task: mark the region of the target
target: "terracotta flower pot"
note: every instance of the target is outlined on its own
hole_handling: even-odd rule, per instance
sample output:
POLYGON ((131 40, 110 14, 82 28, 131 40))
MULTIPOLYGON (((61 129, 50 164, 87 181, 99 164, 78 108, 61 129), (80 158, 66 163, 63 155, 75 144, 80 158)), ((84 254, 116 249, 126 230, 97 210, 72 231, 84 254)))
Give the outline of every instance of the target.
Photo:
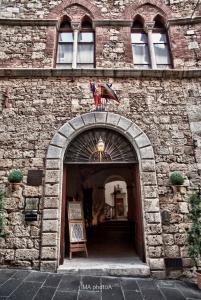
POLYGON ((181 192, 182 185, 172 185, 172 188, 174 193, 178 193, 181 192))
POLYGON ((197 279, 197 284, 199 289, 201 289, 201 271, 196 271, 197 279))

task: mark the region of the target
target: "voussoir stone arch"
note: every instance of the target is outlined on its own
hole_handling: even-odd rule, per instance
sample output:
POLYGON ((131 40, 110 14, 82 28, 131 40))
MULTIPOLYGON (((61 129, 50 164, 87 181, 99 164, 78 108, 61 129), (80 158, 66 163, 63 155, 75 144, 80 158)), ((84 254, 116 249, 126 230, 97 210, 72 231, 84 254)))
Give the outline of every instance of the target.
POLYGON ((172 14, 172 12, 170 8, 166 5, 164 3, 162 0, 139 0, 132 4, 128 4, 123 13, 123 16, 124 18, 132 20, 135 15, 136 15, 136 11, 140 8, 145 5, 151 5, 157 9, 163 16, 170 18, 172 14))
MULTIPOLYGON (((158 242, 158 247, 162 247, 162 237, 161 222, 156 174, 154 152, 150 141, 146 134, 134 123, 130 120, 121 115, 109 112, 90 112, 74 118, 64 124, 55 134, 48 147, 46 158, 45 183, 42 231, 41 270, 47 270, 56 271, 59 264, 60 242, 61 216, 62 194, 63 172, 63 161, 66 150, 71 141, 82 132, 94 128, 108 128, 117 131, 129 140, 137 154, 138 158, 141 183, 140 182, 141 192, 143 222, 143 227, 146 228, 151 225, 156 225, 157 229, 156 234, 154 237, 158 242)), ((164 262, 162 257, 152 258, 149 257, 149 247, 153 246, 153 230, 145 231, 145 250, 146 260, 150 267, 157 266, 157 272, 164 269, 164 262)), ((161 253, 163 252, 161 248, 161 253)))
POLYGON ((101 13, 99 8, 93 4, 89 3, 89 1, 85 0, 64 0, 59 4, 54 7, 46 17, 52 19, 53 18, 57 19, 60 14, 67 8, 73 5, 78 5, 82 7, 87 9, 89 11, 93 18, 101 19, 102 17, 101 13))

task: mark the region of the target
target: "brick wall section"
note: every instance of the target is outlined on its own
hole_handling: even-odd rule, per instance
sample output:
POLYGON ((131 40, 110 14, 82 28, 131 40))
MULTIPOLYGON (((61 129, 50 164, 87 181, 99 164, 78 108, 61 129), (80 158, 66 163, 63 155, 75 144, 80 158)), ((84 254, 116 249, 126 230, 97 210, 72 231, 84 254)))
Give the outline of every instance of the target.
MULTIPOLYGON (((89 6, 89 2, 85 0, 78 0, 74 1, 70 0, 64 1, 59 0, 55 1, 48 1, 44 0, 40 1, 30 0, 26 0, 22 2, 18 2, 14 3, 6 0, 1 0, 1 6, 0 17, 5 18, 42 18, 50 16, 55 17, 56 13, 61 11, 64 7, 70 4, 78 3, 83 6, 87 7, 92 10, 94 17, 99 16, 99 18, 103 17, 108 18, 120 18, 124 12, 127 7, 131 4, 137 4, 135 0, 112 1, 108 0, 107 2, 104 0, 91 0, 89 6)), ((194 8, 197 1, 195 0, 153 0, 151 1, 137 1, 140 4, 146 2, 158 3, 156 4, 161 8, 164 4, 171 9, 174 17, 188 16, 192 14, 194 8)))
MULTIPOLYGON (((14 194, 7 189, 7 197, 6 201, 8 226, 6 230, 9 236, 0 239, 0 245, 1 263, 29 267, 38 268, 39 262, 40 231, 41 225, 40 221, 27 225, 24 221, 23 209, 25 196, 43 196, 42 186, 38 187, 26 186, 26 177, 29 169, 44 169, 44 163, 48 145, 54 134, 65 122, 78 115, 94 109, 92 96, 89 90, 89 78, 81 78, 74 80, 66 78, 53 78, 36 79, 32 78, 1 80, 0 85, 0 104, 1 109, 0 132, 1 148, 0 152, 1 178, 1 186, 5 187, 10 169, 15 168, 21 168, 25 175, 24 181, 25 187, 14 194), (9 99, 9 108, 5 108, 5 94, 9 99), (9 87, 9 93, 5 93, 9 87)), ((197 165, 195 161, 192 137, 192 130, 201 120, 196 118, 195 104, 197 111, 201 109, 199 100, 201 87, 201 80, 179 79, 172 80, 140 79, 109 79, 121 100, 121 105, 112 104, 108 107, 109 111, 113 111, 130 119, 144 131, 151 141, 155 153, 158 184, 161 210, 168 210, 171 214, 171 226, 163 226, 165 256, 178 256, 182 255, 188 273, 191 264, 186 251, 186 234, 185 229, 188 225, 187 215, 188 211, 187 197, 189 193, 198 183, 200 179, 197 173, 197 165), (180 170, 187 176, 186 185, 181 196, 174 195, 168 181, 169 173, 175 170, 180 170), (192 87, 196 87, 196 92, 192 95, 192 87)), ((154 234, 157 235, 157 223, 146 229, 148 233, 153 232, 153 242, 150 237, 150 245, 153 244, 149 254, 153 259, 163 256, 154 238, 154 234)), ((199 136, 198 132, 194 132, 194 136, 199 136)), ((199 147, 196 152, 199 156, 199 147)), ((41 209, 44 204, 41 200, 41 209)))

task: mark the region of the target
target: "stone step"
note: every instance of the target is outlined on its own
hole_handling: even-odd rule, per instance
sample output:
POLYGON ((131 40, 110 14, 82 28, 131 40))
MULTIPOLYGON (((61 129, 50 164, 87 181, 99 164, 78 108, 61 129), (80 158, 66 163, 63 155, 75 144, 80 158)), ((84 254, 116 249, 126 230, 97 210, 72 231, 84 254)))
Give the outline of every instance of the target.
POLYGON ((64 264, 60 266, 57 271, 59 273, 77 275, 100 276, 120 276, 143 277, 150 277, 150 269, 146 264, 142 262, 137 258, 129 262, 121 263, 121 259, 115 259, 117 261, 111 260, 91 259, 83 258, 79 260, 77 258, 70 260, 65 258, 64 264))

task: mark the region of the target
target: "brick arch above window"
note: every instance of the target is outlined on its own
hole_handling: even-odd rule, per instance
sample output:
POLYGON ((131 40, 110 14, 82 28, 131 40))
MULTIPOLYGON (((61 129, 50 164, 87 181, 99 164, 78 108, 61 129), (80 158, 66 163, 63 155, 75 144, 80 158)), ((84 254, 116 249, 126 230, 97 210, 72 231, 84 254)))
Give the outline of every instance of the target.
POLYGON ((90 3, 86 0, 64 0, 58 5, 53 8, 47 16, 47 19, 57 19, 58 17, 59 16, 64 13, 66 9, 71 7, 74 5, 80 6, 81 7, 85 10, 89 12, 87 13, 93 18, 101 19, 103 18, 100 12, 100 9, 94 5, 90 3))
POLYGON ((128 19, 133 20, 133 19, 137 14, 141 14, 146 20, 147 21, 152 21, 154 16, 150 15, 150 20, 148 16, 146 18, 146 11, 148 7, 152 7, 155 12, 160 14, 164 17, 166 18, 168 15, 168 18, 170 18, 172 14, 172 12, 170 8, 166 5, 164 3, 162 0, 139 0, 135 2, 135 3, 127 5, 122 17, 128 19), (144 13, 143 15, 143 11, 144 9, 144 13))

